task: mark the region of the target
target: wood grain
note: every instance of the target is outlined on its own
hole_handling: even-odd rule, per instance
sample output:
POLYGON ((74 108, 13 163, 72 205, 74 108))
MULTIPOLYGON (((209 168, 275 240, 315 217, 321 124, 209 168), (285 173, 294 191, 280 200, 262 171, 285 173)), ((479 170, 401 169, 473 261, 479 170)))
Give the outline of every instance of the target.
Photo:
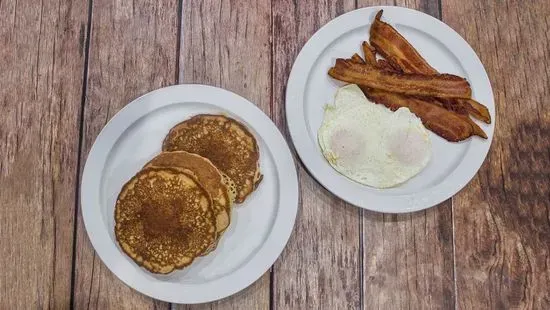
POLYGON ((375 308, 544 309, 550 309, 550 105, 550 3, 546 1, 479 1, 435 0, 246 1, 242 0, 205 1, 92 0, 91 41, 86 52, 89 1, 56 1, 0 0, 0 157, 0 283, 0 308, 107 309, 170 309, 170 305, 139 294, 122 283, 103 264, 90 245, 79 210, 75 210, 80 172, 92 143, 104 124, 126 103, 151 90, 176 83, 203 83, 227 88, 253 101, 268 114, 288 137, 284 114, 286 80, 299 50, 316 30, 334 17, 354 8, 371 5, 399 5, 418 9, 442 19, 461 34, 475 49, 490 75, 497 106, 496 131, 489 157, 470 184, 451 200, 429 210, 405 215, 392 215, 362 212, 338 199, 319 186, 298 163, 301 201, 295 232, 273 270, 244 291, 218 302, 193 306, 171 306, 178 309, 336 309, 375 308), (74 249, 74 287, 71 293, 71 269, 74 249), (456 247, 453 255, 453 223, 456 247))
MULTIPOLYGON (((125 105, 135 98, 149 91, 175 83, 177 74, 178 8, 178 1, 118 1, 94 0, 92 8, 92 22, 88 69, 87 92, 84 109, 83 126, 83 134, 81 162, 84 163, 90 148, 99 132, 109 119, 125 105)), ((95 253, 89 241, 79 211, 78 216, 75 270, 74 309, 143 309, 150 308, 169 309, 169 304, 156 301, 137 292, 127 286, 110 272, 95 253)))
MULTIPOLYGON (((180 83, 201 83, 225 88, 246 98, 257 105, 270 117, 271 113, 271 1, 250 1, 242 0, 204 1, 184 0, 180 61, 180 83)), ((250 287, 238 294, 216 302, 192 306, 175 306, 176 309, 268 309, 270 304, 270 276, 268 272, 250 287)))
POLYGON ((70 3, 52 1, 40 3, 21 1, 0 1, 0 207, 0 309, 44 308, 61 309, 70 308, 71 271, 76 181, 77 174, 79 117, 83 67, 83 36, 86 32, 87 10, 86 1, 75 1, 70 3))
MULTIPOLYGON (((454 305, 452 211, 450 199, 429 210, 409 214, 393 215, 364 211, 362 224, 363 240, 363 271, 364 309, 452 309, 454 305)), ((405 0, 407 1, 395 1, 396 5, 420 10, 435 17, 439 17, 439 5, 438 1, 405 0)), ((374 5, 373 1, 359 1, 360 6, 374 5)))
POLYGON ((492 82, 497 113, 495 135, 489 156, 473 181, 454 198, 457 291, 458 309, 550 309, 550 108, 548 104, 550 77, 550 3, 546 1, 467 1, 443 1, 443 19, 469 42, 480 57, 492 82))
MULTIPOLYGON (((328 192, 312 179, 300 164, 299 171, 301 199, 295 230, 286 248, 274 267, 273 302, 273 309, 357 309, 360 305, 360 293, 359 210, 345 203, 328 192)), ((316 30, 335 17, 354 8, 354 1, 287 1, 273 2, 273 58, 273 86, 274 120, 286 133, 286 126, 284 114, 285 94, 285 86, 293 63, 300 49, 316 30)))

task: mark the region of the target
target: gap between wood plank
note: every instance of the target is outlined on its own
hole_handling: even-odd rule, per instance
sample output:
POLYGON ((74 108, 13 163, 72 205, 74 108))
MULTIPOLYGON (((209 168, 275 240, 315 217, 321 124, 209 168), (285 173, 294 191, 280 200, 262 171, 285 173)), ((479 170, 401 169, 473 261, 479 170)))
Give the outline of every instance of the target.
MULTIPOLYGON (((456 242, 455 233, 455 219, 454 200, 454 196, 450 197, 451 205, 451 210, 452 242, 452 246, 453 268, 453 278, 454 300, 454 310, 458 309, 458 297, 456 275, 456 249, 455 240, 456 242)), ((439 20, 443 22, 443 15, 442 0, 438 0, 438 11, 439 17, 438 15, 439 20)))
POLYGON ((364 309, 364 253, 364 238, 363 215, 364 217, 363 209, 359 208, 359 265, 359 279, 360 283, 359 284, 360 290, 359 299, 360 309, 364 309))
MULTIPOLYGON (((184 0, 178 0, 177 13, 178 19, 177 34, 176 55, 175 79, 176 84, 181 84, 182 82, 183 71, 181 67, 181 63, 180 59, 181 55, 181 50, 183 46, 183 40, 184 42, 183 34, 184 36, 183 26, 184 14, 183 10, 184 6, 184 0)), ((167 303, 167 310, 174 310, 176 306, 172 303, 167 303)))
POLYGON ((72 264, 70 294, 70 309, 74 309, 74 291, 76 271, 76 259, 77 237, 78 214, 79 210, 80 190, 80 181, 81 157, 83 146, 84 120, 84 109, 86 100, 87 92, 88 73, 89 55, 91 31, 92 19, 92 12, 93 0, 88 0, 87 24, 86 35, 84 46, 84 66, 82 84, 81 104, 79 114, 79 132, 77 162, 76 168, 75 201, 73 235, 72 264))
MULTIPOLYGON (((274 25, 274 4, 273 2, 277 0, 271 0, 270 7, 270 29, 271 27, 270 35, 270 41, 271 61, 270 72, 271 76, 270 81, 270 113, 269 117, 273 120, 275 102, 274 104, 274 76, 275 68, 274 70, 275 63, 274 59, 275 55, 275 42, 274 25)), ((273 264, 270 269, 270 274, 269 297, 269 309, 274 310, 274 294, 275 290, 274 286, 275 276, 275 264, 278 258, 273 264)), ((298 209, 300 206, 298 204, 298 209)))
MULTIPOLYGON (((360 288, 359 297, 359 303, 360 309, 365 309, 365 304, 364 300, 365 296, 364 273, 364 232, 363 219, 364 213, 362 208, 358 208, 358 213, 359 227, 358 225, 359 233, 359 274, 359 290, 360 288)), ((358 0, 355 0, 355 9, 359 8, 358 0)), ((395 0, 394 1, 395 6, 395 0)))
POLYGON ((175 80, 178 85, 182 82, 181 76, 182 72, 180 72, 180 56, 181 50, 183 43, 183 17, 184 19, 183 10, 184 0, 178 0, 178 10, 177 14, 178 18, 177 40, 176 51, 176 61, 175 80))

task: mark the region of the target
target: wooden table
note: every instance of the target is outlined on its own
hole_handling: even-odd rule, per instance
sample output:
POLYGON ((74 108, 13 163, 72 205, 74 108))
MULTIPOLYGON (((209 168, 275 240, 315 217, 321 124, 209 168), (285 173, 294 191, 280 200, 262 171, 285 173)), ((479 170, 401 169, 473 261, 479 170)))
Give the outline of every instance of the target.
POLYGON ((340 0, 336 1, 297 0, 233 1, 84 0, 60 1, 0 0, 0 238, 0 309, 72 308, 117 309, 350 309, 423 309, 427 308, 448 309, 550 309, 550 1, 407 0, 387 1, 340 0), (496 132, 490 154, 476 177, 459 194, 430 210, 404 215, 381 214, 360 210, 339 200, 316 183, 299 164, 301 199, 295 230, 283 254, 271 270, 249 288, 232 297, 212 304, 187 307, 159 302, 139 294, 123 284, 101 262, 88 241, 79 208, 79 184, 82 168, 92 143, 104 124, 129 101, 153 89, 179 83, 204 83, 229 89, 256 103, 288 136, 284 116, 285 85, 294 59, 305 42, 320 27, 334 17, 359 7, 384 4, 416 8, 443 20, 462 35, 478 53, 491 79, 497 108, 496 132))

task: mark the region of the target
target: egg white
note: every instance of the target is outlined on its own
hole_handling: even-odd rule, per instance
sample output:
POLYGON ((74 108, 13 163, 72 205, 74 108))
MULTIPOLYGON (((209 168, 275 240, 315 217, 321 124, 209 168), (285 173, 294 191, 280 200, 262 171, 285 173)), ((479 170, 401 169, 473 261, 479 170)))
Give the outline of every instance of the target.
POLYGON ((350 84, 341 88, 336 92, 334 104, 325 106, 324 118, 321 126, 318 131, 318 141, 323 154, 332 167, 341 174, 359 183, 377 188, 386 188, 398 185, 408 180, 425 168, 431 157, 431 142, 428 132, 419 118, 410 112, 408 108, 401 108, 394 112, 381 105, 376 104, 368 100, 358 86, 354 84, 350 84))

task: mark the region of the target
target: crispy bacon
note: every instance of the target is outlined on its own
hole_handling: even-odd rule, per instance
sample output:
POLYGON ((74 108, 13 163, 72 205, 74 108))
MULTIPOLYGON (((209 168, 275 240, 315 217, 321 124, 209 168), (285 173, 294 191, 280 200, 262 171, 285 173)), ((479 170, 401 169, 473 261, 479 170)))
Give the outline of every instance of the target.
POLYGON ((469 113, 471 115, 475 118, 480 120, 488 124, 492 123, 491 122, 491 117, 487 107, 473 99, 469 98, 471 99, 454 99, 453 102, 463 105, 469 113))
MULTIPOLYGON (((394 28, 380 19, 384 10, 380 10, 377 14, 373 23, 370 29, 370 41, 375 50, 385 57, 394 68, 396 67, 406 73, 414 73, 430 75, 438 74, 440 73, 428 64, 428 63, 408 41, 394 28)), ((454 111, 463 111, 484 122, 490 124, 491 120, 490 114, 487 108, 480 103, 470 98, 462 99, 448 99, 444 100, 444 107, 454 111)))
POLYGON ((426 127, 438 135, 449 141, 454 142, 462 141, 474 135, 487 139, 485 132, 467 116, 457 114, 444 108, 432 98, 422 98, 394 93, 378 89, 372 89, 367 87, 361 86, 361 88, 367 97, 374 102, 381 104, 394 111, 402 107, 407 107, 413 113, 420 118, 426 127))
POLYGON ((402 70, 399 68, 394 68, 387 60, 383 59, 378 59, 377 62, 377 67, 383 70, 392 71, 398 73, 402 73, 402 70))
POLYGON ((352 54, 351 61, 354 61, 352 62, 360 64, 364 64, 366 63, 361 56, 356 53, 353 56, 352 54))
MULTIPOLYGON (((376 59, 376 52, 375 48, 371 46, 368 42, 364 41, 363 40, 362 47, 365 59, 364 63, 377 67, 380 69, 389 71, 402 72, 400 68, 392 66, 387 60, 383 59, 376 59)), ((354 59, 355 55, 352 59, 353 61, 354 59)))
POLYGON ((334 78, 346 82, 387 91, 411 95, 431 97, 451 98, 455 97, 460 98, 470 98, 471 94, 471 90, 467 81, 463 78, 454 75, 446 74, 430 75, 397 73, 379 69, 371 65, 354 63, 353 61, 342 59, 337 59, 335 66, 329 70, 329 75, 334 78))
POLYGON ((366 63, 370 64, 374 66, 377 64, 376 55, 376 51, 368 42, 364 41, 363 40, 362 47, 363 51, 366 62, 366 63))
POLYGON ((384 10, 380 10, 377 14, 373 23, 370 29, 370 42, 373 47, 395 67, 401 68, 406 73, 438 74, 438 72, 426 62, 414 47, 395 29, 390 25, 380 20, 384 10))
POLYGON ((464 115, 469 115, 468 109, 465 106, 462 101, 455 100, 457 99, 455 98, 434 98, 436 102, 440 103, 441 106, 451 111, 464 115))

